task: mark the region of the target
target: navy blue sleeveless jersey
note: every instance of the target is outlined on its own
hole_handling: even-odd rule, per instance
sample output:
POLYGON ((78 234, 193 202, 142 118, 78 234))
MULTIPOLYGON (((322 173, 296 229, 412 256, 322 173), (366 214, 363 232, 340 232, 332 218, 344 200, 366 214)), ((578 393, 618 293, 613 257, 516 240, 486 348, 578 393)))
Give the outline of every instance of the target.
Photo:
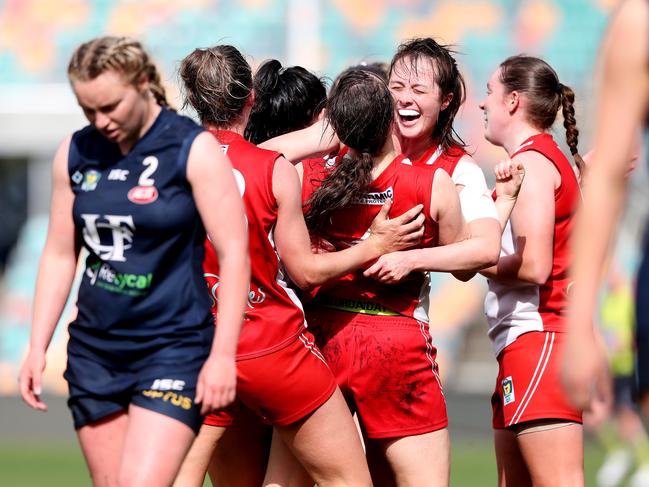
POLYGON ((107 140, 91 125, 73 134, 69 154, 69 177, 75 197, 73 211, 77 242, 89 250, 78 295, 78 317, 70 326, 70 338, 98 350, 144 351, 165 346, 180 335, 214 328, 210 311, 211 302, 202 272, 205 232, 186 178, 186 165, 191 144, 202 129, 191 120, 163 108, 154 124, 126 155, 121 154, 117 145, 107 140))

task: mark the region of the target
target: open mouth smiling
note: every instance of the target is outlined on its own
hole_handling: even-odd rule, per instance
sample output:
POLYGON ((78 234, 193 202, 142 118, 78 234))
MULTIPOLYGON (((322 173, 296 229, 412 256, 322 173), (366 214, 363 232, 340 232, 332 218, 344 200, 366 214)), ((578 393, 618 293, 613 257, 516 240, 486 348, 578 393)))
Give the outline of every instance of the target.
POLYGON ((398 112, 400 119, 405 122, 410 122, 415 121, 421 117, 421 113, 417 111, 412 109, 399 109, 398 112))

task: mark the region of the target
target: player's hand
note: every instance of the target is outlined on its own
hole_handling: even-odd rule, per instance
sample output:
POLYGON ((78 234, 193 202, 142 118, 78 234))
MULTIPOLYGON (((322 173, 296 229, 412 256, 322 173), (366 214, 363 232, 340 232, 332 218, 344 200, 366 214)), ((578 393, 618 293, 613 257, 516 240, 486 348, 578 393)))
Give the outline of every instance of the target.
POLYGON ((498 163, 494 168, 494 172, 496 177, 496 191, 497 197, 501 198, 516 199, 525 175, 525 171, 523 166, 520 162, 516 162, 510 159, 508 159, 498 163))
POLYGON ((392 205, 392 199, 388 198, 373 221, 370 228, 370 238, 375 239, 381 254, 402 250, 413 246, 419 243, 424 233, 424 224, 425 218, 422 212, 423 208, 421 204, 417 205, 396 218, 390 219, 388 215, 392 205))
POLYGON ((595 383, 595 388, 587 408, 584 412, 583 417, 584 426, 591 430, 596 431, 610 418, 613 404, 612 391, 612 379, 609 374, 602 373, 595 383))
POLYGON ((19 389, 23 400, 32 408, 42 411, 47 411, 48 407, 45 403, 41 401, 40 396, 42 392, 42 376, 46 363, 44 351, 35 351, 30 348, 30 350, 21 368, 19 375, 19 389))
POLYGON ((197 404, 201 404, 201 414, 205 415, 212 411, 226 407, 234 401, 236 394, 236 363, 234 357, 227 357, 211 354, 202 367, 198 377, 195 402, 197 404))
POLYGON ((394 252, 380 256, 378 260, 364 272, 364 276, 373 278, 385 284, 393 284, 399 282, 411 272, 410 263, 406 253, 402 252, 394 252))
POLYGON ((582 410, 588 410, 595 394, 605 395, 602 380, 602 375, 606 359, 591 330, 586 333, 579 333, 570 329, 566 338, 566 344, 561 362, 561 381, 565 392, 573 406, 582 410))

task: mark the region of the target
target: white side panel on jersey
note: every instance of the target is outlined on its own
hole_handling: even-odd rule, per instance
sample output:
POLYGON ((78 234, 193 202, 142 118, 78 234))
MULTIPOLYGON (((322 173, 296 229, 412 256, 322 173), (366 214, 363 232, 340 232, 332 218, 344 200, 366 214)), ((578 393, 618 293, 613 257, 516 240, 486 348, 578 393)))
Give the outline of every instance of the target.
POLYGON ((462 213, 466 222, 470 222, 482 218, 491 218, 498 219, 498 216, 495 205, 491 197, 491 191, 488 189, 483 171, 475 162, 468 162, 464 157, 458 161, 452 175, 452 179, 455 185, 462 185, 463 187, 459 194, 462 213))
POLYGON ((453 182, 457 185, 462 185, 482 194, 489 191, 483 171, 476 163, 467 161, 464 156, 463 158, 459 160, 453 172, 452 177, 453 182))
POLYGON ((274 241, 274 225, 268 235, 268 239, 274 250, 278 260, 278 272, 275 280, 286 293, 293 303, 302 311, 304 324, 305 328, 307 326, 306 319, 304 316, 304 309, 301 301, 293 289, 290 287, 289 282, 290 278, 286 272, 281 261, 281 257, 277 251, 274 241))
POLYGON ((424 282, 421 288, 417 304, 413 313, 413 317, 419 321, 429 324, 429 318, 428 313, 430 302, 430 293, 431 289, 430 282, 430 273, 425 273, 425 277, 424 282))
MULTIPOLYGON (((522 334, 532 331, 543 331, 543 325, 542 318, 539 312, 540 290, 538 285, 522 282, 515 284, 510 283, 504 284, 488 279, 489 289, 485 298, 485 312, 489 326, 488 334, 492 341, 493 349, 496 356, 508 345, 515 341, 522 334)), ((500 257, 514 254, 514 247, 511 226, 509 221, 503 233, 500 257)))
POLYGON ((498 220, 498 216, 495 204, 489 192, 480 192, 472 186, 466 186, 459 192, 459 197, 462 213, 464 218, 467 223, 483 218, 492 218, 498 220))

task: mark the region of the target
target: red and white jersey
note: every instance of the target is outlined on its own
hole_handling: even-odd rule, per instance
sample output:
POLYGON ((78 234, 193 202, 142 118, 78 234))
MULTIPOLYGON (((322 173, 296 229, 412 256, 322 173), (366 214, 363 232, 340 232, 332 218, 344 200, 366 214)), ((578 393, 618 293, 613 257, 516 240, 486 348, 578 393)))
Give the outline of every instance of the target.
MULTIPOLYGON (((248 303, 238 345, 237 359, 250 358, 266 354, 282 348, 297 338, 306 326, 303 309, 295 292, 287 286, 287 278, 274 245, 273 233, 277 217, 277 206, 272 187, 273 169, 279 153, 258 148, 238 134, 229 130, 211 131, 218 139, 232 164, 235 177, 245 205, 248 228, 251 275, 248 303)), ((204 272, 213 300, 212 310, 215 316, 218 310, 216 291, 219 284, 219 268, 216 254, 210 242, 206 242, 206 256, 204 264, 204 272)))
POLYGON ((410 162, 416 167, 426 167, 434 170, 440 168, 447 172, 455 185, 464 186, 459 194, 462 211, 464 218, 468 222, 483 218, 491 218, 498 219, 496 208, 491 198, 482 169, 475 163, 464 157, 469 155, 462 147, 453 146, 446 150, 439 146, 433 145, 417 159, 410 162))
MULTIPOLYGON (((489 288, 485 300, 485 311, 489 325, 489 333, 496 355, 519 336, 530 331, 565 332, 564 312, 567 305, 567 294, 570 283, 568 272, 570 261, 569 240, 576 210, 580 196, 580 189, 573 169, 550 134, 544 133, 532 136, 523 143, 512 156, 528 151, 536 151, 551 161, 560 173, 561 184, 555 191, 555 219, 553 237, 553 256, 551 273, 545 284, 537 285, 523 282, 503 284, 492 279, 488 280, 489 288)), ((515 248, 509 221, 502 236, 501 257, 514 254, 515 248)))
MULTIPOLYGON (((324 237, 339 250, 346 248, 357 243, 368 236, 371 224, 387 198, 393 198, 393 204, 390 211, 391 216, 399 215, 419 204, 424 204, 423 212, 426 216, 424 237, 419 247, 428 247, 437 245, 438 231, 437 222, 430 217, 430 205, 434 172, 404 164, 404 155, 399 155, 390 164, 371 184, 365 194, 359 194, 354 203, 347 208, 333 212, 324 237)), ((387 285, 363 276, 363 271, 359 270, 320 287, 315 294, 316 299, 354 309, 359 302, 384 307, 393 312, 427 322, 428 297, 430 284, 426 273, 413 273, 397 285, 387 285)), ((304 170, 302 192, 304 204, 329 173, 334 170, 340 157, 344 157, 345 151, 334 158, 324 159, 311 159, 302 162, 304 170)))
MULTIPOLYGON (((463 148, 454 146, 449 149, 444 151, 441 145, 433 145, 416 160, 411 160, 412 165, 418 167, 442 168, 452 177, 455 172, 459 162, 467 153, 463 148)), ((454 180, 454 184, 462 184, 458 183, 454 180)))

